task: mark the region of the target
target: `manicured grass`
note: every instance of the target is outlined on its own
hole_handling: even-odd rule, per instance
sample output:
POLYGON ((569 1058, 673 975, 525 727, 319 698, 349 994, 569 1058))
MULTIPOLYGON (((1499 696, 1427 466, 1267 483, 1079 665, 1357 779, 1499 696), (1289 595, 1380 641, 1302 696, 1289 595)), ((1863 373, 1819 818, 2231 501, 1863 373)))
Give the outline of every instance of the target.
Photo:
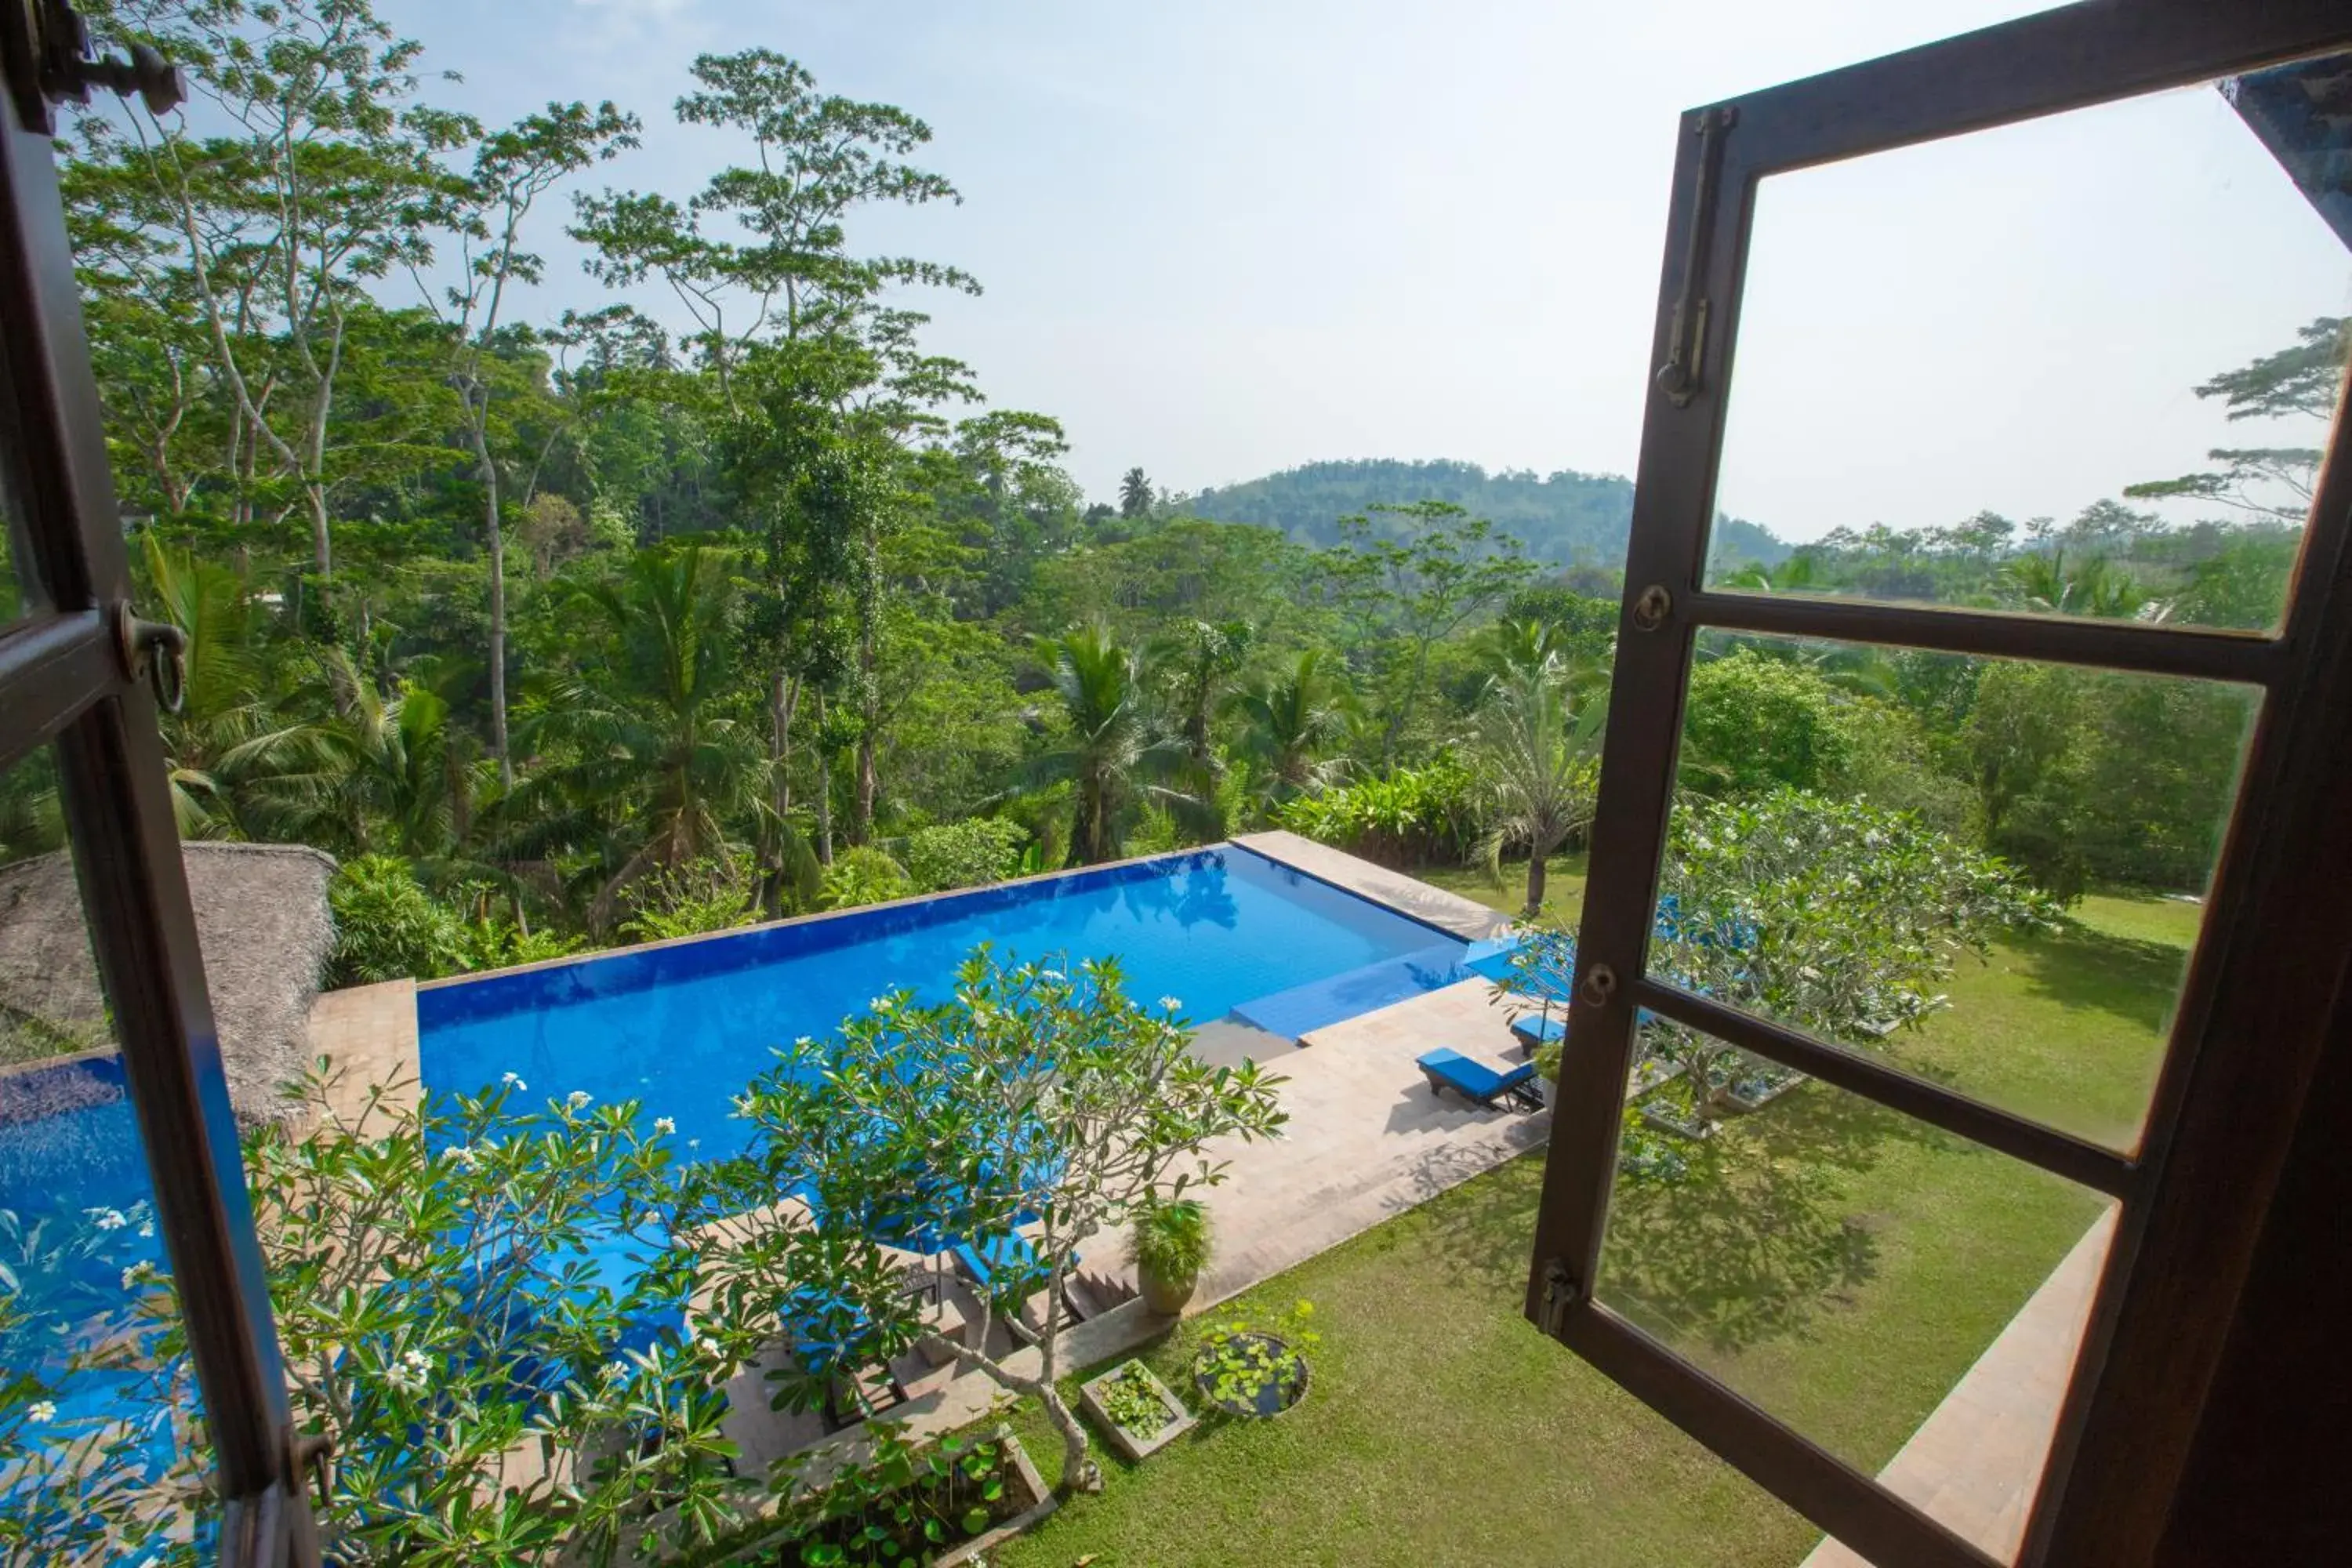
MULTIPOLYGON (((1525 904, 1527 861, 1506 861, 1499 880, 1488 877, 1484 868, 1433 868, 1412 871, 1415 878, 1517 917, 1525 904)), ((1586 854, 1582 851, 1553 857, 1547 863, 1546 913, 1571 927, 1580 914, 1586 878, 1586 854)))
MULTIPOLYGON (((1139 1469, 1105 1457, 1110 1482, 995 1558, 1014 1568, 1313 1563, 1378 1564, 1795 1565, 1816 1539, 1811 1527, 1520 1321, 1518 1310, 1541 1165, 1536 1155, 1479 1178, 1257 1289, 1239 1305, 1270 1317, 1297 1297, 1314 1300, 1322 1334, 1309 1399, 1276 1422, 1207 1426, 1139 1469)), ((1728 1128, 1718 1144, 1719 1179, 1623 1192, 1613 1215, 1603 1295, 1777 1414, 1868 1468, 1889 1458, 2074 1242, 2099 1209, 2092 1194, 1814 1083, 1728 1128)), ((2005 943, 1954 975, 1950 1008, 1896 1047, 1902 1060, 1990 1099, 2096 1135, 2126 1139, 2137 1127, 2198 909, 2149 898, 2093 896, 2058 934, 2005 943)), ((1051 1480, 1059 1449, 1033 1410, 1015 1420, 1051 1480)), ((1153 1366, 1178 1387, 1193 1330, 1149 1352, 1153 1366)))

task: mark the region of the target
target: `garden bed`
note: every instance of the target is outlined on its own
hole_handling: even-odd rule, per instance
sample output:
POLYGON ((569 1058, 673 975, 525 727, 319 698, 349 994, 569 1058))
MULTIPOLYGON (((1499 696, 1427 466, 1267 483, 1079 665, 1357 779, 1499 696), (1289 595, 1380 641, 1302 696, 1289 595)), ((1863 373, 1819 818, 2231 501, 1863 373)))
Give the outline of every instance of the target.
POLYGON ((743 1544, 689 1559, 714 1568, 792 1568, 815 1562, 920 1563, 938 1568, 971 1563, 1046 1519, 1059 1504, 1017 1438, 1002 1429, 977 1442, 960 1445, 956 1439, 907 1451, 874 1468, 842 1477, 794 1511, 798 1516, 743 1544), (910 1478, 889 1485, 901 1472, 910 1478))
POLYGON ((1139 1463, 1197 1425, 1197 1418, 1170 1389, 1141 1362, 1131 1361, 1083 1384, 1079 1392, 1080 1407, 1100 1427, 1115 1449, 1131 1463, 1139 1463), (1157 1413, 1159 1423, 1143 1430, 1129 1423, 1149 1418, 1157 1413))

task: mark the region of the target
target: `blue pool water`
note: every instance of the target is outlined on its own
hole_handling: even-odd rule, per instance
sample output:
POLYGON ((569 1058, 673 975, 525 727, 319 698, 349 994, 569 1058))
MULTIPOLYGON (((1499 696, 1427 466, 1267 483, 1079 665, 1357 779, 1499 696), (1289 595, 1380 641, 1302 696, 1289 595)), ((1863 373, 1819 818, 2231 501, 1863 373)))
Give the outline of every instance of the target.
POLYGON ((647 1116, 667 1116, 708 1155, 736 1145, 730 1100, 772 1062, 771 1051, 803 1036, 826 1037, 883 991, 907 985, 927 1000, 945 995, 956 967, 979 942, 992 942, 1001 957, 1064 962, 1118 957, 1131 997, 1149 1006, 1170 995, 1196 1024, 1234 1016, 1286 1037, 1464 977, 1464 941, 1237 847, 1224 847, 674 946, 589 958, 517 974, 438 984, 419 990, 420 1072, 428 1089, 472 1092, 517 1073, 535 1098, 584 1091, 600 1100, 641 1100, 647 1116))

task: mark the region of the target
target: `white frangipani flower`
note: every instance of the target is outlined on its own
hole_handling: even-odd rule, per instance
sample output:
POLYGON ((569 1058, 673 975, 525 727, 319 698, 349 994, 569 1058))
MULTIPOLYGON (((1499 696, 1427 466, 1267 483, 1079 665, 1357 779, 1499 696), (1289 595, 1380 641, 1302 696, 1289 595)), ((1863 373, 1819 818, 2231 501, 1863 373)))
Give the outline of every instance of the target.
POLYGON ((567 1107, 575 1111, 584 1109, 590 1104, 593 1097, 585 1090, 574 1090, 568 1095, 566 1100, 567 1107))
POLYGON ((125 1227, 129 1223, 127 1217, 119 1210, 109 1207, 94 1207, 86 1210, 86 1214, 93 1222, 97 1228, 102 1231, 112 1231, 125 1227))
POLYGON ((656 1134, 665 1136, 674 1134, 676 1131, 676 1124, 673 1119, 668 1117, 658 1117, 654 1123, 654 1129, 656 1134))
POLYGON ((1170 1012, 1180 1011, 1181 1006, 1181 999, 1171 995, 1164 995, 1159 999, 1159 1007, 1170 1012))
POLYGON ((519 1091, 528 1092, 528 1084, 516 1073, 510 1070, 502 1073, 502 1082, 519 1091))
POLYGON ((26 1415, 28 1420, 34 1423, 47 1423, 57 1416, 57 1407, 53 1402, 44 1399, 33 1402, 27 1408, 26 1415))

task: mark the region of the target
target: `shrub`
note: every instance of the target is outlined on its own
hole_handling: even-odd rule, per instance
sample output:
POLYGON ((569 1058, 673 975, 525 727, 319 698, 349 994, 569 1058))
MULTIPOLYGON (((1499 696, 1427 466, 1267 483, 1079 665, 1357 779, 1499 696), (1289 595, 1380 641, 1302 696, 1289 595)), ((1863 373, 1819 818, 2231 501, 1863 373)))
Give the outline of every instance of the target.
POLYGON ((336 944, 329 963, 329 984, 336 986, 410 977, 425 979, 465 971, 473 953, 466 921, 417 884, 408 860, 390 856, 366 856, 343 863, 330 886, 330 901, 337 930, 336 944))
POLYGON ((1029 834, 1017 823, 999 817, 977 817, 916 830, 908 836, 906 869, 916 891, 935 892, 999 882, 1016 874, 1029 834))
POLYGON ((878 903, 906 897, 916 890, 905 869, 883 851, 866 845, 845 849, 823 871, 818 902, 824 909, 838 910, 878 903))
POLYGON ((1483 837, 1473 773, 1459 763, 1447 757, 1416 769, 1397 769, 1385 778, 1370 779, 1289 801, 1276 813, 1286 828, 1383 863, 1404 868, 1433 863, 1466 864, 1483 837))
POLYGON ((745 862, 705 858, 647 878, 637 911, 618 929, 623 937, 634 942, 665 940, 735 928, 756 921, 759 914, 757 889, 745 862))

